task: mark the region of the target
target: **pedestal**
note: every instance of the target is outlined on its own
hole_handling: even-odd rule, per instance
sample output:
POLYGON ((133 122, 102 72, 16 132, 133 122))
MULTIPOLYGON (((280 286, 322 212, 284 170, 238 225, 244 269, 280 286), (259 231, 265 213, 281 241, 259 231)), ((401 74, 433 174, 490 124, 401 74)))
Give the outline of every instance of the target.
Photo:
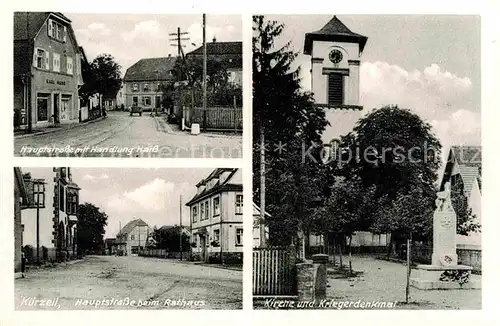
POLYGON ((461 265, 448 266, 428 265, 419 265, 414 269, 412 271, 412 276, 410 280, 410 285, 416 288, 424 290, 460 289, 481 289, 481 281, 480 276, 471 274, 468 282, 461 285, 458 281, 444 281, 440 280, 441 276, 444 272, 462 271, 471 272, 473 268, 471 266, 461 265))

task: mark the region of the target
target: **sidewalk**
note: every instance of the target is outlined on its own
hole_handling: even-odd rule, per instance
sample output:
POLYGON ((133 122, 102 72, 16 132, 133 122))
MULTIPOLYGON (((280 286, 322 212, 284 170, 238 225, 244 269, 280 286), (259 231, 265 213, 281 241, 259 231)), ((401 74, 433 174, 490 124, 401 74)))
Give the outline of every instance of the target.
MULTIPOLYGON (((178 124, 172 124, 167 121, 167 115, 161 114, 154 117, 157 123, 158 129, 163 132, 166 133, 180 135, 187 135, 192 136, 188 130, 182 131, 178 124)), ((198 136, 213 138, 240 139, 242 138, 242 132, 236 133, 233 131, 220 132, 210 131, 206 132, 202 130, 198 136)))
POLYGON ((192 265, 196 265, 215 268, 222 269, 238 271, 242 271, 243 270, 242 265, 229 265, 211 264, 199 261, 182 260, 173 258, 151 257, 143 256, 139 256, 137 257, 150 258, 154 258, 172 262, 174 263, 178 263, 192 265))
POLYGON ((14 139, 18 139, 36 136, 55 132, 63 130, 71 129, 77 127, 86 125, 95 122, 99 121, 104 119, 104 117, 100 117, 93 120, 82 122, 69 123, 61 124, 57 127, 53 126, 49 126, 42 128, 32 129, 32 133, 28 134, 23 130, 14 131, 14 139))

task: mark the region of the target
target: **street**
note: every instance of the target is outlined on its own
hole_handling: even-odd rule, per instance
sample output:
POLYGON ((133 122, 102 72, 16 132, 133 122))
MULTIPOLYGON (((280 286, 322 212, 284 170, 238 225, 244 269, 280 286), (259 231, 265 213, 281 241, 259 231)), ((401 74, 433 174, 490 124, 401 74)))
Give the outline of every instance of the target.
POLYGON ((231 270, 198 265, 194 263, 162 259, 131 256, 87 256, 83 261, 65 266, 58 266, 54 268, 27 272, 27 278, 15 279, 15 303, 16 309, 28 310, 53 309, 169 309, 242 309, 242 271, 231 270))
POLYGON ((210 133, 203 133, 199 135, 191 135, 187 132, 176 130, 174 126, 167 124, 163 115, 151 117, 147 111, 141 116, 136 115, 130 116, 128 112, 110 111, 106 119, 80 124, 60 127, 57 131, 14 138, 14 155, 18 156, 45 157, 112 157, 125 158, 129 157, 192 158, 242 158, 242 137, 233 133, 222 134, 210 133))

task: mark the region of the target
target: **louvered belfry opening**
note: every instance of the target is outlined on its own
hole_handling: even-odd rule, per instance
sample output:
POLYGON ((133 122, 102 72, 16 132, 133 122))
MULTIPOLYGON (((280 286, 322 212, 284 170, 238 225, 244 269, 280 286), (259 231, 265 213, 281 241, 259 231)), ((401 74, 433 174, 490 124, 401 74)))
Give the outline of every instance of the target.
POLYGON ((342 105, 343 103, 344 84, 344 80, 343 75, 339 74, 329 74, 328 77, 328 104, 331 105, 342 105))

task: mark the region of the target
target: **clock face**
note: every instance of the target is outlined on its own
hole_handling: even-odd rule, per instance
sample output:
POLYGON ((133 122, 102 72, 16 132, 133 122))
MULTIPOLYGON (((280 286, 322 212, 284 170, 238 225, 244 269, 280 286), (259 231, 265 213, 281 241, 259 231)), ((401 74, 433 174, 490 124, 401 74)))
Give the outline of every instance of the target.
POLYGON ((343 57, 342 52, 338 50, 335 49, 331 51, 329 55, 329 58, 332 63, 337 64, 342 61, 343 57))

